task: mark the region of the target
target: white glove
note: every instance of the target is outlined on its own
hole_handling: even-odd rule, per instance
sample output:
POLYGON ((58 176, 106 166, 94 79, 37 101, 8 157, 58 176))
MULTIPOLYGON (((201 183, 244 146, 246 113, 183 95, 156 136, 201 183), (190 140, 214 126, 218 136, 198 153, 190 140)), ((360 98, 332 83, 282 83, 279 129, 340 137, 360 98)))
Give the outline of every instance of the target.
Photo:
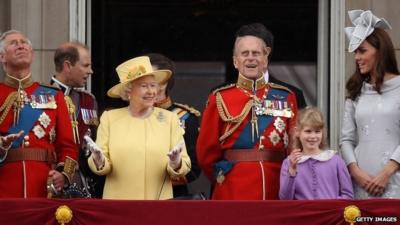
POLYGON ((179 169, 181 166, 181 153, 184 143, 184 141, 181 141, 167 154, 169 158, 169 163, 170 167, 174 169, 175 170, 179 169))
POLYGON ((0 139, 0 148, 5 151, 9 150, 13 142, 23 135, 24 131, 22 129, 20 132, 6 135, 7 136, 1 136, 0 139))
POLYGON ((85 135, 84 138, 85 142, 86 140, 87 147, 92 154, 93 159, 98 169, 103 167, 105 162, 105 158, 103 153, 100 147, 87 135, 85 135))

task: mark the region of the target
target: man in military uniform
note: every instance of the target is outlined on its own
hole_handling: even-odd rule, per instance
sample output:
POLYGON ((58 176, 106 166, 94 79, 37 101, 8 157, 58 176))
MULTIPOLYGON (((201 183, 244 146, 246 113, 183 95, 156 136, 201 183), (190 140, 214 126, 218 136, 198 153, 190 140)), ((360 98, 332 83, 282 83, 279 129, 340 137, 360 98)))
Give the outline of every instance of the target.
MULTIPOLYGON (((180 119, 181 125, 185 130, 184 138, 186 145, 188 154, 190 158, 192 166, 190 172, 186 175, 184 179, 173 181, 173 194, 175 198, 190 198, 187 184, 195 180, 199 177, 201 171, 197 163, 196 152, 196 142, 198 135, 199 122, 200 112, 193 108, 183 104, 173 102, 170 96, 170 91, 172 90, 174 83, 175 66, 172 60, 161 54, 156 53, 152 53, 147 55, 150 59, 151 63, 155 70, 164 69, 172 71, 171 77, 165 83, 161 84, 157 95, 157 101, 156 106, 163 108, 176 113, 180 119)), ((192 196, 195 198, 202 196, 192 196)))
POLYGON ((47 187, 50 193, 58 194, 66 183, 73 177, 74 160, 77 156, 77 150, 73 140, 71 125, 63 93, 57 89, 34 82, 31 75, 31 66, 33 59, 33 49, 31 43, 23 33, 11 29, 0 36, 0 60, 6 73, 6 77, 0 85, 0 133, 3 137, 1 143, 0 159, 1 163, 0 170, 0 197, 7 198, 21 198, 44 197, 48 196, 47 187))
POLYGON ((203 113, 199 137, 197 143, 197 155, 200 166, 214 185, 212 199, 237 200, 255 200, 278 199, 280 170, 282 161, 287 155, 290 134, 294 131, 297 109, 296 96, 292 91, 285 87, 264 81, 263 73, 268 66, 268 56, 271 50, 260 37, 252 35, 241 36, 237 35, 234 47, 233 62, 239 73, 237 83, 216 89, 209 96, 207 105, 203 113))
POLYGON ((93 74, 90 53, 86 46, 78 42, 67 42, 57 48, 54 57, 56 75, 52 77, 51 84, 61 89, 66 97, 67 105, 69 110, 73 133, 75 142, 79 150, 79 170, 76 171, 72 184, 65 191, 66 197, 88 197, 101 198, 103 189, 104 177, 98 176, 91 172, 88 166, 87 160, 89 153, 85 148, 83 136, 89 132, 95 134, 98 123, 97 104, 95 97, 84 89, 88 78, 93 74))
MULTIPOLYGON (((249 36, 256 36, 260 38, 265 42, 266 46, 270 47, 271 51, 268 56, 268 62, 271 63, 272 54, 274 46, 274 36, 263 24, 259 23, 251 23, 253 24, 244 25, 238 30, 236 35, 239 37, 251 35, 249 36)), ((269 72, 267 66, 264 73, 264 77, 267 83, 269 82, 280 85, 286 87, 295 93, 296 97, 297 105, 298 109, 302 109, 307 106, 306 101, 304 97, 303 91, 299 88, 295 86, 277 79, 273 74, 269 72)), ((227 85, 232 82, 228 82, 220 85, 212 89, 214 90, 227 85)))

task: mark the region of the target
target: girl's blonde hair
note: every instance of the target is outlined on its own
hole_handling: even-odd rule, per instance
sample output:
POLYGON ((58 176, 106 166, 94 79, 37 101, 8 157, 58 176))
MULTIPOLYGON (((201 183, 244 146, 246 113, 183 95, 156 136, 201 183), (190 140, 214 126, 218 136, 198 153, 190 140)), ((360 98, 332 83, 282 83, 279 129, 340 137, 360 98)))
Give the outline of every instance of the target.
POLYGON ((298 148, 302 149, 303 147, 298 136, 298 133, 306 126, 308 126, 314 128, 321 129, 322 131, 322 139, 319 148, 323 150, 327 147, 326 137, 327 135, 326 129, 323 116, 321 111, 316 107, 310 106, 307 107, 299 111, 298 114, 296 124, 296 133, 293 137, 293 149, 298 148))

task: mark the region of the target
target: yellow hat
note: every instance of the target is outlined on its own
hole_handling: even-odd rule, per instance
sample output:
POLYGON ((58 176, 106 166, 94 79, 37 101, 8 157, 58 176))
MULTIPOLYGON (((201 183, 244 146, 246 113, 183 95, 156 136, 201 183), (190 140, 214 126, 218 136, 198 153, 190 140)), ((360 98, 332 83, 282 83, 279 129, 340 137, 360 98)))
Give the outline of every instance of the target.
POLYGON ((153 70, 149 57, 145 56, 140 56, 142 57, 137 57, 124 62, 117 67, 116 70, 120 80, 120 83, 114 86, 108 90, 107 95, 113 98, 120 98, 123 91, 123 86, 134 80, 145 76, 152 75, 155 77, 156 82, 162 83, 169 79, 172 73, 170 70, 153 70))

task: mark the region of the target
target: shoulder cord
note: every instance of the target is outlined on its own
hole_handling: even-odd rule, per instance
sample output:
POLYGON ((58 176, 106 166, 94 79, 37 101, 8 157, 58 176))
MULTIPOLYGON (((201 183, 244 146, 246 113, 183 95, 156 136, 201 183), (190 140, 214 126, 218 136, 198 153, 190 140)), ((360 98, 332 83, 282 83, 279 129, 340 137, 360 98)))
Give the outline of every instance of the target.
POLYGON ((76 144, 80 144, 79 134, 78 123, 76 113, 76 107, 73 102, 71 98, 68 96, 64 96, 64 99, 66 103, 70 117, 72 127, 73 131, 74 141, 76 144))
POLYGON ((227 137, 228 137, 238 128, 250 111, 251 110, 254 103, 254 98, 250 99, 246 104, 241 112, 238 116, 234 117, 230 114, 226 106, 220 93, 218 91, 216 94, 216 103, 218 112, 221 118, 224 122, 232 123, 236 124, 231 128, 228 126, 225 132, 219 139, 220 142, 224 141, 227 137))
POLYGON ((18 92, 16 91, 15 91, 10 94, 9 94, 4 103, 0 108, 0 112, 2 112, 0 119, 0 124, 3 123, 4 120, 12 106, 16 100, 18 96, 18 92))

